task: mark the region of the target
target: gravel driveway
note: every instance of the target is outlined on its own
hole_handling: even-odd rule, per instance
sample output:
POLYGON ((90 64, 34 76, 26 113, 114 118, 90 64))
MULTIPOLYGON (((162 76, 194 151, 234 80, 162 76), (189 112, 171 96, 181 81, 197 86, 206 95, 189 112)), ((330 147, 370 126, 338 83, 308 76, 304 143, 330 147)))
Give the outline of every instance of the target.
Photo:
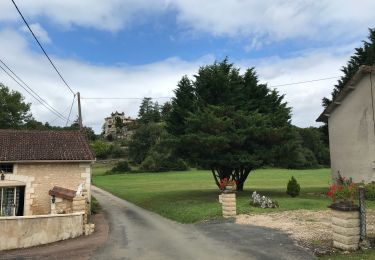
POLYGON ((103 208, 110 226, 108 241, 94 252, 91 259, 166 259, 238 259, 313 259, 313 255, 299 247, 285 234, 271 229, 248 225, 244 226, 228 222, 215 222, 192 225, 193 224, 180 224, 162 217, 114 196, 109 193, 93 186, 92 192, 103 208))

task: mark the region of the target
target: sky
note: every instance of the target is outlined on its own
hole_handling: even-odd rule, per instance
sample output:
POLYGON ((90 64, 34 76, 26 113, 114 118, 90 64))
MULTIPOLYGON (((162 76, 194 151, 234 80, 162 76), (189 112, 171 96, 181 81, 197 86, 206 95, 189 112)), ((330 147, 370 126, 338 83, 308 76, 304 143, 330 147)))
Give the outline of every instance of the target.
MULTIPOLYGON (((322 111, 321 102, 322 98, 330 95, 338 76, 342 75, 340 70, 368 34, 368 28, 375 27, 375 1, 370 0, 352 1, 330 0, 311 1, 269 0, 173 0, 63 0, 14 0, 58 69, 73 91, 81 93, 83 120, 84 124, 99 133, 106 116, 115 111, 123 111, 127 116, 136 117, 141 100, 136 98, 155 97, 160 104, 167 101, 183 75, 194 76, 200 67, 227 58, 244 72, 246 68, 255 67, 261 83, 267 83, 270 88, 276 88, 292 108, 292 123, 301 127, 318 126, 315 120, 322 111), (323 78, 331 79, 291 85, 286 84, 323 78), (84 99, 99 98, 135 98, 131 99, 84 99)), ((49 104, 67 118, 74 97, 53 69, 21 19, 11 0, 1 0, 0 5, 0 59, 49 104)), ((0 82, 24 95, 26 101, 30 103, 33 116, 40 121, 62 126, 68 121, 59 118, 40 104, 0 69, 0 82)), ((75 120, 77 113, 77 106, 75 102, 69 120, 75 120)))

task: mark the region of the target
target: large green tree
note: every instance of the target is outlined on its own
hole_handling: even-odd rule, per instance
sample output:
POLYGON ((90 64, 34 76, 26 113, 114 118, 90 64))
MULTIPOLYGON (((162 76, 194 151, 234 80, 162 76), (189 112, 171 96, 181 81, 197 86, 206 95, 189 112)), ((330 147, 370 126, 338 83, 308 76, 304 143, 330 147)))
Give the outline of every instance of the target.
POLYGON ((230 178, 236 180, 238 190, 243 190, 243 186, 251 171, 260 167, 274 163, 275 158, 286 152, 288 142, 291 138, 290 109, 283 100, 283 96, 279 95, 275 90, 271 90, 264 84, 259 84, 254 68, 248 68, 244 74, 240 74, 240 70, 226 60, 200 68, 194 80, 183 78, 175 91, 176 95, 172 102, 171 118, 175 114, 175 118, 167 119, 167 128, 170 134, 176 138, 179 155, 201 166, 210 168, 216 183, 219 187, 219 181, 224 178, 230 178))
POLYGON ((24 97, 19 92, 10 90, 9 88, 4 85, 0 83, 0 128, 19 128, 25 124, 33 118, 30 112, 30 104, 24 102, 24 97))
POLYGON ((338 81, 333 90, 331 94, 331 98, 326 98, 328 97, 323 98, 323 107, 327 107, 338 94, 341 90, 348 82, 354 75, 358 70, 361 65, 366 65, 373 66, 375 63, 375 28, 371 28, 373 29, 369 29, 369 33, 368 40, 363 41, 363 45, 359 48, 355 48, 355 53, 350 58, 346 65, 341 69, 344 74, 338 81))

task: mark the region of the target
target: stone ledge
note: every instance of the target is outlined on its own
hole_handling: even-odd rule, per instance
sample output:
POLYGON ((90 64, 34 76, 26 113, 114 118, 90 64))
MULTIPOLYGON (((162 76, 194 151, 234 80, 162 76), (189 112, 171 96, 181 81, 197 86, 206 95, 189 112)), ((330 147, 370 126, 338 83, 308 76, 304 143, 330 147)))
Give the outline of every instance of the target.
POLYGON ((343 244, 339 242, 335 241, 333 241, 333 246, 336 248, 341 249, 347 251, 354 251, 358 249, 358 244, 354 244, 350 245, 343 244))
POLYGON ((338 226, 342 227, 349 228, 359 227, 360 225, 360 220, 358 219, 341 219, 336 217, 332 217, 332 224, 338 226))
POLYGON ((341 243, 347 245, 351 245, 356 244, 358 247, 359 239, 359 235, 351 236, 342 235, 334 233, 333 236, 333 241, 341 243))
POLYGON ((358 236, 360 233, 360 227, 343 227, 335 225, 332 225, 333 232, 341 235, 350 236, 358 236))

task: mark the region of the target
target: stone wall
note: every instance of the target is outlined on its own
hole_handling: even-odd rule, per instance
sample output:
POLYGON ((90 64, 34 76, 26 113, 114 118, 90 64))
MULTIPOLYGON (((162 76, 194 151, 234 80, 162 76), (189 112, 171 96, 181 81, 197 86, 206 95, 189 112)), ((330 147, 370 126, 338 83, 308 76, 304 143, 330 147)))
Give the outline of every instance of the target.
POLYGON ((360 231, 360 226, 359 211, 344 211, 332 210, 332 218, 333 240, 333 246, 340 249, 345 250, 357 250, 358 248, 360 236, 359 237, 360 231))
POLYGON ((0 250, 5 250, 29 247, 77 237, 83 234, 83 212, 79 213, 35 216, 11 217, 4 217, 0 218, 0 250))
POLYGON ((64 163, 56 163, 53 162, 49 163, 20 163, 15 165, 13 174, 6 174, 6 181, 17 181, 25 183, 25 194, 24 215, 41 215, 50 213, 51 205, 51 198, 47 192, 55 186, 63 187, 74 190, 78 188, 79 184, 84 183, 87 190, 88 190, 87 195, 90 200, 91 170, 91 164, 89 163, 68 162, 64 163))

